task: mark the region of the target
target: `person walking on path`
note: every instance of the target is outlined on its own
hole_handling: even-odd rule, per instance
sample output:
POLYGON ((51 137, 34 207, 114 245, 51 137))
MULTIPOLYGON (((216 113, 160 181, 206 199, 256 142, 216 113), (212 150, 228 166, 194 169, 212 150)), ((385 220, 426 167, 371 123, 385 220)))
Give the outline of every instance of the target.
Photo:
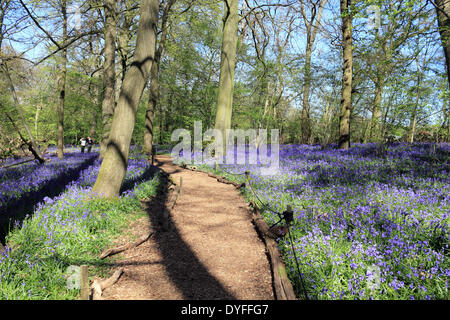
POLYGON ((86 140, 83 136, 80 140, 81 146, 81 153, 84 153, 87 141, 86 140))
POLYGON ((92 149, 93 143, 93 141, 88 135, 87 140, 87 144, 88 148, 87 152, 90 153, 92 149))

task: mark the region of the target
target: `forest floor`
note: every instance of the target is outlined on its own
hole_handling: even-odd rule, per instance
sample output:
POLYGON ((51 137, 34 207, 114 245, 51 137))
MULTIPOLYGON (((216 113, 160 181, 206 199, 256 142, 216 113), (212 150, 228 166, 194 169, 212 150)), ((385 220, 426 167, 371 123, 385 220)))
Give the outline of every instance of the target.
POLYGON ((234 186, 221 183, 203 173, 185 170, 173 164, 169 156, 157 156, 156 161, 161 169, 167 173, 178 183, 182 176, 182 193, 178 198, 170 219, 171 228, 166 232, 159 224, 156 214, 162 205, 156 201, 147 205, 148 218, 144 218, 129 226, 129 232, 138 238, 153 229, 154 234, 149 240, 137 247, 121 253, 114 264, 125 268, 124 272, 117 283, 103 292, 103 299, 110 300, 226 300, 230 299, 243 300, 274 300, 271 271, 264 244, 258 236, 251 219, 250 207, 234 186))

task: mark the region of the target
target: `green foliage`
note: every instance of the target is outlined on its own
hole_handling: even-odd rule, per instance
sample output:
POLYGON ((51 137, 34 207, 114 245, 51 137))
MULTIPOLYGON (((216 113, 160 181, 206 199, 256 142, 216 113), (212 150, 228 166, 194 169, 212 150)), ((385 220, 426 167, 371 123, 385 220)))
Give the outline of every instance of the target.
POLYGON ((57 202, 42 205, 33 216, 29 216, 22 224, 9 234, 7 241, 12 250, 0 258, 0 300, 48 300, 77 299, 80 290, 72 290, 67 288, 66 269, 72 265, 78 266, 85 264, 89 265, 89 276, 101 275, 106 268, 98 257, 105 248, 111 245, 113 240, 124 231, 125 227, 133 220, 144 216, 140 208, 139 199, 148 198, 155 196, 159 182, 159 176, 155 176, 152 180, 141 183, 135 189, 135 195, 112 201, 92 197, 87 191, 73 190, 65 193, 57 202))

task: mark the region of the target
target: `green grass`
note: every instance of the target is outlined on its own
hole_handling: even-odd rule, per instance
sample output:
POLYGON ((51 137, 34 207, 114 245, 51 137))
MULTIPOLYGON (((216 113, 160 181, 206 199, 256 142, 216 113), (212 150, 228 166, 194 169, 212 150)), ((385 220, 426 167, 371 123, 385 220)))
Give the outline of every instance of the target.
POLYGON ((112 201, 96 198, 90 198, 88 190, 76 188, 67 191, 54 202, 49 201, 45 204, 37 208, 36 212, 25 220, 21 226, 17 226, 8 236, 7 243, 12 250, 0 257, 0 300, 54 300, 77 299, 80 293, 78 289, 69 290, 67 286, 66 271, 69 266, 88 265, 90 278, 97 276, 103 277, 107 275, 110 267, 98 258, 99 254, 112 244, 113 240, 122 234, 126 233, 126 227, 135 220, 146 216, 140 206, 140 199, 149 198, 155 195, 160 182, 158 174, 152 180, 139 184, 131 195, 112 201))

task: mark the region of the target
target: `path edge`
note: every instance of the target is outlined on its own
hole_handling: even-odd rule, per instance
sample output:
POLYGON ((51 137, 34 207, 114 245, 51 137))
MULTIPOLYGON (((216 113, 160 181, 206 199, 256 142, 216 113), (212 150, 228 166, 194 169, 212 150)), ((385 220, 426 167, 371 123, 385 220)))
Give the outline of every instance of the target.
MULTIPOLYGON (((282 255, 280 251, 277 243, 273 238, 269 231, 269 227, 261 215, 258 206, 253 202, 248 202, 244 197, 244 201, 248 203, 253 208, 252 218, 252 222, 258 234, 265 244, 266 252, 269 258, 272 276, 272 285, 274 289, 276 300, 298 300, 295 294, 292 284, 287 275, 286 266, 284 262, 281 258, 282 255)), ((198 167, 186 165, 180 165, 173 163, 176 166, 182 169, 193 171, 206 174, 210 177, 215 179, 221 183, 233 185, 236 189, 240 190, 241 188, 245 187, 245 183, 239 184, 235 182, 227 180, 227 178, 223 176, 218 176, 209 172, 197 169, 198 167)))

